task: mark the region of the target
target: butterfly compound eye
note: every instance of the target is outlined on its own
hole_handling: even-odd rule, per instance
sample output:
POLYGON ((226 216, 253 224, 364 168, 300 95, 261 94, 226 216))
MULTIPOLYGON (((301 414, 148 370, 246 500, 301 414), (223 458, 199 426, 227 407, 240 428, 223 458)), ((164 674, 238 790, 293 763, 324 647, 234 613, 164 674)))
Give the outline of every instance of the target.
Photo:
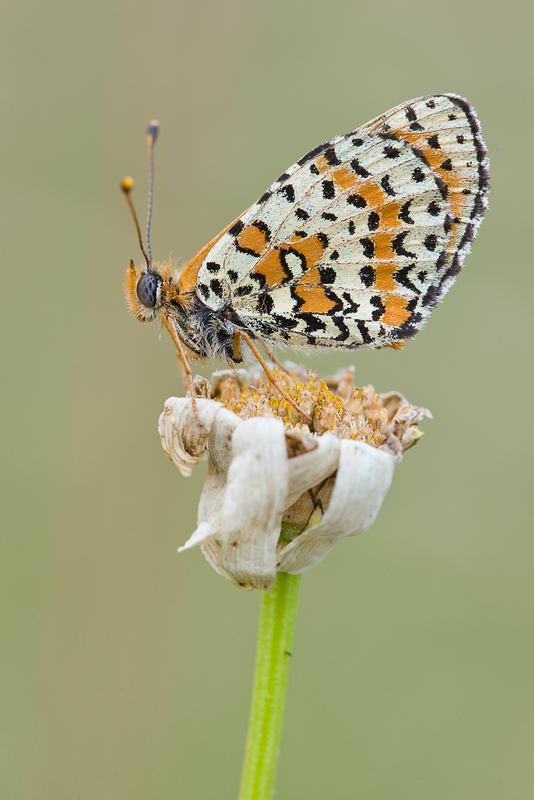
POLYGON ((147 308, 153 308, 157 305, 159 289, 161 281, 156 275, 146 272, 148 273, 143 274, 137 283, 136 292, 140 303, 147 308))

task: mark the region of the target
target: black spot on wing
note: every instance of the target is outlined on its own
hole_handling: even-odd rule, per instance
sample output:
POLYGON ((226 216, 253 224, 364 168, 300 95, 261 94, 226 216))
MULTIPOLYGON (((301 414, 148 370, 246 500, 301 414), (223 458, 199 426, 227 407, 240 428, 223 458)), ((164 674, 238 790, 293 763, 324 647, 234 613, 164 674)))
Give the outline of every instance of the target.
POLYGON ((305 332, 308 333, 312 333, 318 331, 326 331, 326 322, 317 315, 313 314, 309 312, 297 312, 298 316, 306 325, 305 332))
POLYGON ((408 251, 404 248, 404 240, 407 236, 407 232, 400 233, 392 239, 391 245, 393 252, 399 255, 415 258, 416 254, 412 252, 408 251))
POLYGON ((431 285, 424 296, 422 302, 422 307, 428 307, 432 308, 438 303, 440 298, 440 293, 439 288, 434 285, 431 285))
POLYGON ((411 314, 407 321, 402 324, 402 325, 392 329, 389 334, 392 339, 403 340, 410 338, 418 332, 422 318, 422 314, 416 312, 411 314))
POLYGON ((380 182, 382 188, 384 192, 390 196, 395 196, 396 192, 393 189, 390 184, 390 179, 388 173, 382 177, 380 182))
POLYGON ((319 273, 321 277, 321 283, 325 285, 334 284, 336 280, 337 274, 335 269, 331 267, 322 267, 322 266, 317 269, 319 269, 319 273))
POLYGON ((434 134, 427 139, 428 145, 433 149, 441 149, 441 146, 439 142, 438 135, 434 134))
POLYGON ((388 145, 382 150, 384 154, 387 158, 394 159, 399 158, 401 152, 399 148, 388 145))
POLYGON ((331 319, 336 326, 340 332, 338 336, 334 337, 335 341, 345 341, 350 337, 350 332, 345 323, 342 317, 334 315, 331 319))
POLYGON ((359 270, 359 275, 362 282, 366 288, 370 288, 374 284, 376 276, 376 273, 374 268, 370 266, 365 266, 359 270))
MULTIPOLYGON (((349 292, 344 292, 342 296, 344 303, 344 314, 356 314, 360 308, 360 304, 354 301, 349 292)), ((363 269, 368 269, 367 267, 363 269)))
POLYGON ((361 177, 365 178, 369 177, 370 173, 360 163, 358 159, 354 159, 349 163, 355 173, 361 177))
POLYGON ((427 250, 433 252, 437 245, 437 234, 428 234, 423 243, 427 250))
POLYGON ((417 167, 413 170, 412 175, 412 177, 415 182, 421 182, 425 180, 425 174, 421 167, 417 167))
POLYGON ((333 199, 335 196, 335 191, 334 182, 331 180, 324 180, 322 183, 322 193, 324 199, 333 199))
POLYGON ((382 130, 377 133, 379 137, 384 140, 393 140, 399 142, 401 141, 397 135, 391 132, 389 126, 383 126, 382 130))
POLYGON ((402 205, 399 214, 399 219, 407 224, 411 225, 415 224, 413 219, 409 216, 410 207, 412 200, 410 199, 402 205))
MULTIPOLYGON (((392 276, 395 281, 404 287, 412 291, 418 295, 421 293, 419 289, 412 282, 409 277, 411 271, 415 265, 411 264, 395 272, 392 276)), ((420 280, 424 280, 419 276, 418 276, 420 280)), ((424 273, 425 278, 427 273, 424 273)))
POLYGON ((297 163, 301 166, 305 164, 309 161, 313 159, 320 154, 330 146, 330 141, 322 144, 310 151, 300 159, 297 163))
POLYGON ((242 285, 238 287, 237 287, 234 293, 236 297, 243 297, 248 295, 252 292, 253 288, 251 285, 242 285))
POLYGON ((274 307, 274 300, 268 292, 258 295, 256 304, 256 308, 257 312, 262 314, 269 315, 274 307))
POLYGON ((308 212, 301 208, 297 208, 295 212, 295 214, 299 219, 304 220, 308 220, 310 216, 308 212))
POLYGON ((305 256, 297 250, 288 246, 287 248, 281 248, 279 252, 280 254, 280 262, 283 267, 286 274, 282 282, 284 282, 293 278, 293 272, 288 263, 287 258, 289 253, 300 260, 300 267, 302 271, 306 270, 307 265, 305 256))
POLYGON ((234 225, 229 228, 228 233, 233 236, 237 236, 241 233, 245 226, 242 220, 238 220, 234 225))
POLYGON ((458 255, 455 255, 452 261, 450 267, 446 271, 442 277, 440 281, 440 285, 444 283, 447 280, 458 275, 462 268, 461 260, 458 255))
POLYGON ((327 298, 335 304, 330 310, 326 312, 330 317, 336 314, 343 309, 343 304, 341 300, 334 290, 325 288, 324 291, 327 298))
POLYGON ((447 259, 447 251, 443 250, 440 254, 436 262, 435 269, 438 274, 439 274, 445 263, 447 259))
POLYGON ((269 242, 271 238, 271 232, 269 226, 265 222, 261 220, 257 220, 251 224, 263 233, 264 233, 266 242, 269 242))
POLYGON ((257 283, 259 287, 257 287, 260 291, 267 288, 267 281, 265 275, 259 272, 250 272, 249 277, 257 283))
POLYGON ((374 257, 375 253, 375 246, 373 240, 367 237, 359 239, 361 245, 363 249, 363 254, 365 257, 370 259, 374 257))
POLYGON ((371 211, 368 217, 367 224, 369 231, 374 231, 378 229, 380 224, 380 219, 379 214, 375 211, 371 211))
POLYGON ((358 194, 353 194, 347 197, 347 202, 357 208, 364 208, 367 206, 367 202, 364 197, 358 194))
POLYGON ((378 321, 382 317, 386 310, 386 309, 379 294, 370 298, 370 304, 376 308, 371 315, 373 321, 378 321))
POLYGON ((221 266, 218 263, 214 262, 206 262, 206 267, 208 271, 213 273, 217 273, 221 270, 221 266))
POLYGON ((485 210, 483 199, 481 194, 477 194, 474 203, 473 208, 471 214, 471 219, 477 218, 482 216, 485 210))
POLYGON ((473 241, 475 237, 476 229, 473 224, 468 224, 457 249, 461 251, 468 243, 473 241))
POLYGON ((292 204, 295 202, 295 193, 294 188, 291 184, 287 184, 278 190, 278 194, 285 195, 285 199, 292 204))
POLYGON ((282 328, 287 328, 291 329, 295 328, 298 324, 298 320, 293 317, 277 315, 278 314, 273 314, 272 317, 275 322, 282 328))
POLYGON ((329 147, 331 148, 326 149, 323 156, 327 162, 330 166, 338 166, 342 163, 337 156, 333 147, 329 147))
POLYGON ((212 292, 219 298, 223 298, 224 294, 222 285, 220 280, 216 279, 212 279, 209 284, 212 292))
POLYGON ((373 340, 369 333, 366 325, 364 321, 358 319, 357 326, 360 332, 362 339, 363 344, 371 344, 373 340))

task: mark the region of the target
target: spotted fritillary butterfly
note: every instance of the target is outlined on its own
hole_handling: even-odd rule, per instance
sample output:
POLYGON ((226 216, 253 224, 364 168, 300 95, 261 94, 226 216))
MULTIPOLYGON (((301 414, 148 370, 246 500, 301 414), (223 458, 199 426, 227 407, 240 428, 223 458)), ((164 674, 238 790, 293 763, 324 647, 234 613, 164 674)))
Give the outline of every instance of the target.
POLYGON ((143 266, 130 266, 125 284, 129 306, 138 319, 151 322, 159 313, 179 348, 184 344, 193 354, 239 362, 257 348, 252 344, 313 348, 402 347, 421 327, 457 277, 485 211, 488 186, 488 159, 476 114, 466 101, 452 93, 418 98, 398 106, 348 134, 337 136, 313 149, 279 177, 255 204, 211 241, 181 271, 169 263, 154 263, 150 255, 143 266), (246 342, 242 354, 239 333, 246 342))

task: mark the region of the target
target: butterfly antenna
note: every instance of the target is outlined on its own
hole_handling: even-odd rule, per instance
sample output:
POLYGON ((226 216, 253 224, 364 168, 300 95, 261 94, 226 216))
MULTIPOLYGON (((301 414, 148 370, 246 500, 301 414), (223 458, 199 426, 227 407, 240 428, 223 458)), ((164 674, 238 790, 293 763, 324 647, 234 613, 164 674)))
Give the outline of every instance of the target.
POLYGON ((131 200, 130 193, 135 183, 131 177, 127 177, 122 180, 121 187, 133 217, 138 237, 140 248, 145 260, 147 268, 150 266, 150 261, 145 251, 143 244, 140 228, 135 210, 131 200))
POLYGON ((149 185, 148 204, 147 223, 146 234, 147 246, 150 262, 152 259, 150 240, 150 229, 152 212, 154 179, 154 147, 159 129, 159 122, 155 120, 151 121, 147 130, 147 143, 149 166, 149 185))

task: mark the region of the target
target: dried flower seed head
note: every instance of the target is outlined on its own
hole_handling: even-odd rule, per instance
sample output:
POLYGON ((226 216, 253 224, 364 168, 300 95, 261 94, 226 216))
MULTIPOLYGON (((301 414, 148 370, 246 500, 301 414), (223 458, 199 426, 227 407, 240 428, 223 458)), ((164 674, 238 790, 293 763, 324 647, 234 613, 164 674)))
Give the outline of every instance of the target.
POLYGON ((200 500, 197 529, 180 551, 199 544, 206 558, 219 573, 244 589, 271 589, 277 572, 302 573, 321 561, 339 539, 368 529, 374 520, 391 482, 394 465, 422 434, 417 425, 423 416, 431 416, 428 410, 411 406, 399 392, 378 395, 371 386, 360 388, 353 387, 353 367, 325 380, 292 364, 275 373, 290 396, 313 420, 309 427, 256 366, 247 370, 217 372, 210 382, 197 377, 194 383, 201 428, 195 419, 190 398, 169 398, 158 425, 164 449, 183 475, 189 475, 198 459, 207 452, 209 460, 205 485, 200 500))

